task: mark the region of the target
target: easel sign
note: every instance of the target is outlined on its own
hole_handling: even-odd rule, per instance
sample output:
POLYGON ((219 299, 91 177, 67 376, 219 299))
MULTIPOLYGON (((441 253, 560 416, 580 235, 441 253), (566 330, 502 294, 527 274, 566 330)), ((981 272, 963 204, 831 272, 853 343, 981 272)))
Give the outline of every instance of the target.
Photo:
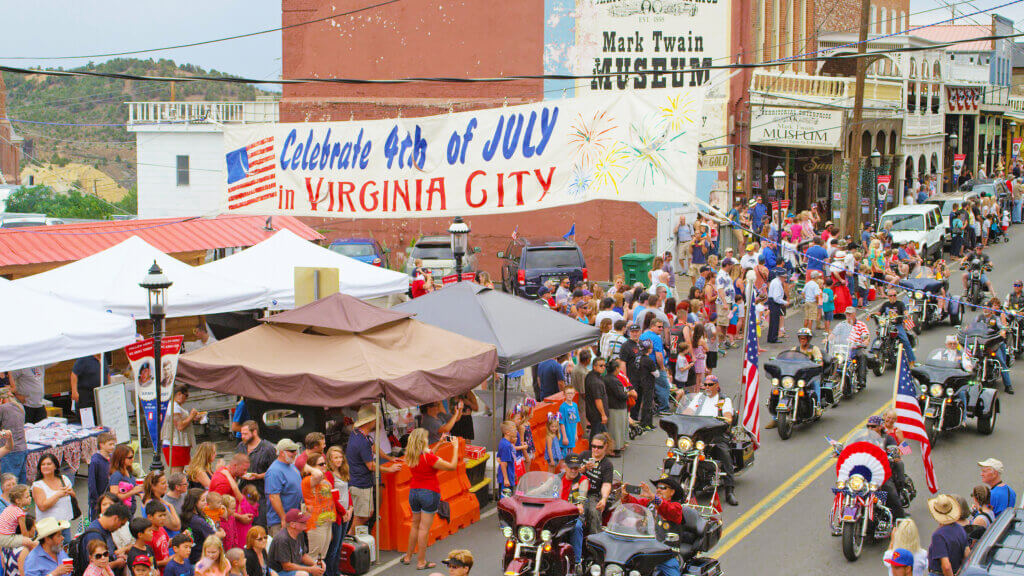
POLYGON ((94 392, 96 410, 98 414, 100 424, 109 429, 115 434, 118 443, 130 442, 131 434, 127 401, 127 391, 124 381, 99 387, 94 392))

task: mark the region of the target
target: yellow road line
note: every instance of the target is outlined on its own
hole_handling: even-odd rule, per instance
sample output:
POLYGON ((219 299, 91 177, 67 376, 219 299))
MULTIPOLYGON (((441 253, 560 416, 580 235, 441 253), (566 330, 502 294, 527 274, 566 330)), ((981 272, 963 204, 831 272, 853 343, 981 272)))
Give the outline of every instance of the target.
MULTIPOLYGON (((803 490, 827 470, 833 467, 831 460, 832 449, 826 449, 763 499, 723 530, 722 538, 719 543, 709 554, 721 557, 803 490)), ((841 438, 840 442, 844 443, 855 433, 863 429, 867 422, 867 417, 841 438)), ((892 405, 888 402, 868 416, 879 415, 892 405)))

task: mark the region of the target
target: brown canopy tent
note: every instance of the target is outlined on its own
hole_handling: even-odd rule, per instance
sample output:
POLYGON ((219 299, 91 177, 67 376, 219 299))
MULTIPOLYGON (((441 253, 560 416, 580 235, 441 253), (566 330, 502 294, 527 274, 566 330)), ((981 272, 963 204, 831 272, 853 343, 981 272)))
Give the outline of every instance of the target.
POLYGON ((395 407, 406 408, 446 399, 474 388, 494 373, 499 359, 495 347, 412 319, 411 314, 379 308, 347 295, 338 293, 302 307, 266 318, 264 324, 184 355, 179 360, 177 381, 198 387, 270 402, 287 401, 298 405, 328 407, 356 407, 382 398, 395 407))

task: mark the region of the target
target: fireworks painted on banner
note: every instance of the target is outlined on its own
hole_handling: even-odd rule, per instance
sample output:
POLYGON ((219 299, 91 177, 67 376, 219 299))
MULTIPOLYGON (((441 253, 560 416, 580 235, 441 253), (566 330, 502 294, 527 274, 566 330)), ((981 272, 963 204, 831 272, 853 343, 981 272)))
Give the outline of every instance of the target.
POLYGON ((613 119, 607 111, 599 111, 594 114, 592 118, 585 120, 580 113, 572 126, 572 135, 570 139, 570 144, 575 147, 576 158, 581 161, 583 167, 589 168, 594 165, 614 142, 613 133, 618 127, 613 119))
POLYGON ((570 197, 575 198, 583 197, 586 193, 594 179, 588 170, 579 165, 575 165, 571 175, 567 184, 567 192, 570 197))

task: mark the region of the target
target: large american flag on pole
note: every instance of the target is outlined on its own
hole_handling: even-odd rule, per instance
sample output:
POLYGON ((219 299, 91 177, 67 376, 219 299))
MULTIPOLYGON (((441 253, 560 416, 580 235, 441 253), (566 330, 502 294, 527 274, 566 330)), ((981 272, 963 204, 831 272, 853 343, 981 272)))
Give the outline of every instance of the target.
POLYGON ((900 349, 900 369, 897 375, 897 383, 895 393, 895 405, 897 413, 896 428, 902 431, 905 439, 920 442, 927 485, 930 492, 934 494, 938 489, 931 457, 931 448, 924 425, 924 420, 917 397, 918 391, 909 369, 909 361, 901 344, 900 349))
POLYGON ((759 345, 757 335, 756 307, 753 303, 753 295, 752 290, 748 290, 747 298, 748 306, 745 354, 742 373, 744 388, 744 396, 742 426, 749 432, 754 439, 757 446, 760 442, 759 405, 758 399, 759 377, 758 350, 759 345))

